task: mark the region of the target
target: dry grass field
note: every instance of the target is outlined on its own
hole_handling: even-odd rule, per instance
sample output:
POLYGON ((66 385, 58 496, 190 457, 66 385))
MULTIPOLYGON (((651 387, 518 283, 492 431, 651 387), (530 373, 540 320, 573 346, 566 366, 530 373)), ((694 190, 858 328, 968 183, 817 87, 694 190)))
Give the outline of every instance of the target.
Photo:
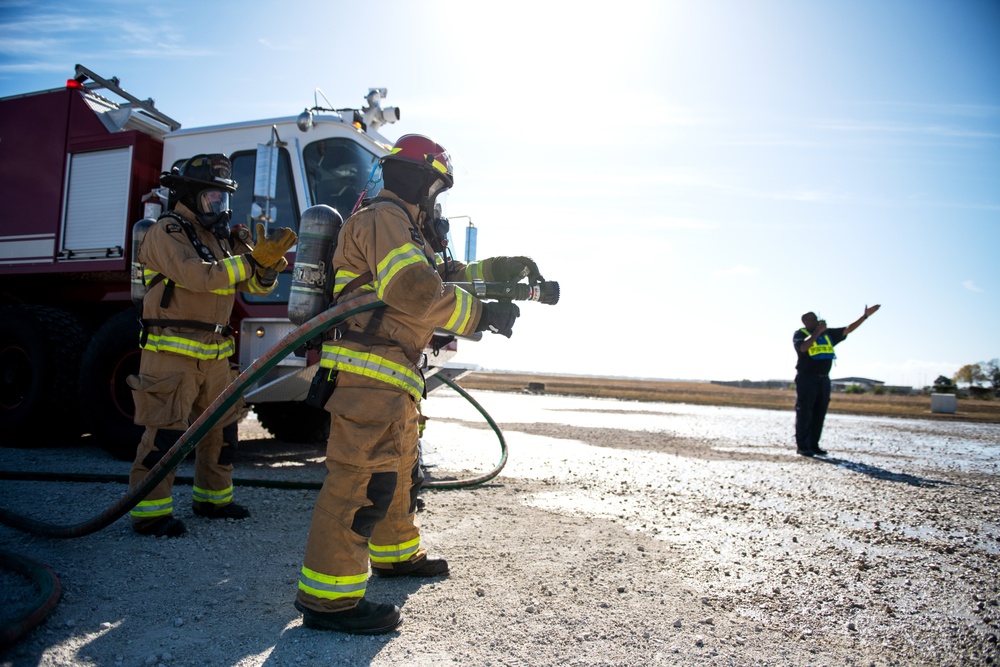
MULTIPOLYGON (((527 391, 530 383, 541 383, 547 393, 601 397, 640 401, 682 403, 785 410, 794 410, 795 394, 793 390, 737 388, 702 382, 677 382, 619 378, 590 378, 575 376, 552 376, 546 375, 473 372, 462 378, 459 383, 466 390, 527 391)), ((931 413, 930 408, 930 397, 923 395, 905 396, 833 393, 829 412, 835 413, 932 419, 946 421, 965 421, 1000 423, 1000 399, 959 399, 957 412, 953 414, 931 413)))

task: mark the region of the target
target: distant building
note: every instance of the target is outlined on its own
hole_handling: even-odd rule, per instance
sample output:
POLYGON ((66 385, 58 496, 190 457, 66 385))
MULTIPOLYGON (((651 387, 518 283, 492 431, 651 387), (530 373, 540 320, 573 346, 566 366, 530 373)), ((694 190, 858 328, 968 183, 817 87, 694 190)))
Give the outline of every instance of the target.
POLYGON ((855 385, 859 386, 866 391, 871 391, 876 387, 884 387, 884 381, 875 380, 867 378, 855 377, 846 377, 848 378, 831 379, 831 389, 834 391, 845 391, 847 387, 855 385))
POLYGON ((775 380, 753 381, 749 380, 729 381, 724 381, 712 380, 710 384, 741 388, 764 389, 788 389, 792 387, 794 383, 790 380, 775 380))

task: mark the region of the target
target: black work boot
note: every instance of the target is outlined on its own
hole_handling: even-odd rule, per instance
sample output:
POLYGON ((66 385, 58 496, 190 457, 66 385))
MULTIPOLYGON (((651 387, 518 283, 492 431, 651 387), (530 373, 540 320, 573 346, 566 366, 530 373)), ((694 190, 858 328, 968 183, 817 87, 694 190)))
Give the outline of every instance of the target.
POLYGON ((430 558, 425 556, 416 560, 411 560, 393 563, 391 568, 372 567, 372 573, 379 577, 397 577, 401 576, 416 577, 430 577, 447 576, 449 572, 448 562, 442 558, 430 558))
POLYGON ((230 503, 226 505, 215 505, 211 503, 193 503, 193 511, 195 515, 213 519, 228 519, 241 520, 249 517, 251 512, 245 507, 235 503, 230 503))
POLYGON ((357 606, 346 610, 333 612, 318 612, 305 607, 297 599, 293 606, 303 614, 303 623, 305 627, 318 630, 327 630, 355 634, 377 635, 392 632, 402 621, 400 610, 396 605, 385 603, 374 603, 362 598, 357 606))
POLYGON ((187 532, 186 527, 181 521, 170 516, 162 516, 152 523, 139 527, 133 526, 134 531, 138 534, 146 536, 161 537, 177 537, 183 535, 187 532))

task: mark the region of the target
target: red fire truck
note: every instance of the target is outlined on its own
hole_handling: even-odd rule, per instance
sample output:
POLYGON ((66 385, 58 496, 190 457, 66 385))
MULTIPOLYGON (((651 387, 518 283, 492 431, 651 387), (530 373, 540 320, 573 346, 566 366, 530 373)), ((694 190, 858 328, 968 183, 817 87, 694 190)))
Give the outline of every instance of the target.
MULTIPOLYGON (((86 433, 117 456, 131 459, 142 431, 132 423, 134 405, 125 378, 138 370, 138 313, 130 297, 132 229, 138 220, 155 216, 167 200, 159 185, 159 174, 197 153, 225 153, 232 159, 238 190, 232 199, 233 221, 254 229, 256 222, 298 229, 300 214, 312 205, 327 204, 347 216, 367 183, 376 162, 392 145, 377 130, 399 119, 399 109, 380 105, 387 90, 371 88, 361 109, 333 109, 317 89, 314 106, 296 116, 187 129, 157 109, 152 100, 141 100, 122 89, 117 78, 106 79, 79 65, 64 87, 0 99, 0 196, 5 208, 0 221, 0 435, 5 444, 28 446, 72 439, 86 433)), ((290 355, 244 396, 264 426, 281 440, 322 440, 327 414, 303 404, 314 370, 306 354, 290 355)), ((292 273, 281 274, 278 287, 267 298, 239 294, 231 324, 237 333, 238 361, 244 369, 294 328, 286 312, 292 273)), ((435 388, 434 373, 462 374, 442 367, 458 350, 454 337, 441 335, 428 347, 428 389, 435 388)))

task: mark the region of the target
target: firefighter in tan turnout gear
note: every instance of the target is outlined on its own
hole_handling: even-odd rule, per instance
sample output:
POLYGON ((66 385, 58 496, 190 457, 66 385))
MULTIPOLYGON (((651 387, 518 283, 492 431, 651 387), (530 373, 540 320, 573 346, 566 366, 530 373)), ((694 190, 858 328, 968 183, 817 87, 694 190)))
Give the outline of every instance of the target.
MULTIPOLYGON (((274 289, 277 276, 287 265, 284 253, 296 243, 296 233, 284 227, 265 235, 264 225, 257 224, 257 244, 251 247, 249 230, 242 226, 230 229, 229 197, 238 187, 231 177, 231 162, 224 154, 197 155, 161 177, 161 184, 170 190, 168 209, 144 236, 138 254, 147 291, 143 299, 140 344, 142 349, 139 375, 128 378, 135 398, 135 422, 146 427, 130 472, 130 487, 135 487, 234 378, 228 358, 234 353, 234 338, 229 323, 237 291, 266 295, 274 289)), ((246 508, 233 502, 232 465, 238 441, 237 423, 243 408, 239 403, 197 444, 193 491, 193 512, 202 517, 242 519, 250 515, 246 508)), ((173 516, 172 490, 173 472, 130 511, 133 529, 143 535, 174 537, 186 533, 185 525, 173 516)))
POLYGON ((375 603, 364 598, 370 571, 378 577, 435 577, 449 574, 446 560, 429 557, 421 542, 416 517, 417 495, 424 480, 418 460, 418 404, 424 393, 421 352, 438 327, 463 336, 488 329, 509 337, 520 310, 510 302, 483 302, 465 290, 443 282, 516 280, 529 274, 540 279, 535 263, 526 257, 491 258, 465 266, 447 258, 447 221, 435 215, 435 197, 453 185, 453 170, 448 153, 428 137, 405 134, 382 160, 383 191, 344 223, 334 255, 336 274, 332 297, 338 302, 373 291, 386 306, 350 317, 324 342, 320 364, 336 385, 325 406, 332 418, 326 456, 327 476, 316 501, 295 603, 307 627, 361 634, 378 634, 392 631, 402 620, 396 605, 375 603))

